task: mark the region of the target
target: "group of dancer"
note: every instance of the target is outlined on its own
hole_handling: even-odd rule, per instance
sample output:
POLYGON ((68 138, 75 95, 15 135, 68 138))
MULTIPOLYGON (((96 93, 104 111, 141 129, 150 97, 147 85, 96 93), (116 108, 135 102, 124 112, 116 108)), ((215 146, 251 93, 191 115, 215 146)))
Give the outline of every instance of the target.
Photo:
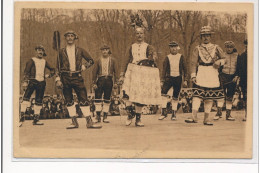
POLYGON ((189 75, 193 84, 192 115, 184 121, 187 123, 198 123, 197 113, 201 103, 204 102, 204 125, 213 125, 209 118, 213 102, 213 99, 217 101, 218 110, 214 120, 217 120, 222 117, 222 107, 226 100, 226 120, 234 121, 235 119, 231 116, 232 100, 237 82, 242 87, 243 98, 246 104, 247 86, 247 40, 244 43, 246 47, 245 52, 240 55, 237 53, 234 42, 230 41, 225 41, 225 53, 218 45, 211 43, 211 36, 213 33, 209 26, 205 26, 201 28, 200 33, 201 44, 196 46, 191 56, 191 74, 187 75, 187 64, 183 55, 179 53, 180 45, 175 41, 169 42, 169 52, 164 61, 161 76, 155 62, 157 55, 153 46, 144 41, 145 36, 145 32, 144 28, 137 26, 135 29, 135 43, 131 45, 120 67, 115 57, 112 56, 112 51, 108 45, 103 45, 100 49, 101 53, 101 57, 95 62, 88 52, 84 49, 77 46, 75 42, 79 37, 75 31, 69 31, 64 34, 66 46, 58 51, 57 68, 52 67, 44 58, 46 55, 44 46, 35 46, 35 56, 28 61, 25 68, 23 83, 24 93, 20 109, 20 117, 23 117, 26 108, 30 106, 30 99, 33 92, 36 91, 35 98, 34 115, 33 125, 44 125, 39 121, 39 117, 46 84, 46 78, 56 76, 55 81, 56 87, 62 90, 68 112, 73 122, 66 129, 74 129, 79 127, 78 118, 73 96, 73 90, 75 91, 81 111, 86 119, 86 124, 87 128, 102 128, 102 123, 110 123, 107 116, 109 111, 111 92, 114 85, 120 84, 124 93, 127 98, 125 105, 129 113, 126 123, 128 127, 135 117, 135 126, 140 127, 145 126, 141 120, 142 107, 146 105, 161 105, 162 112, 158 120, 164 120, 167 116, 166 106, 170 100, 172 104, 172 113, 171 120, 177 120, 176 114, 179 94, 182 87, 187 87, 189 75), (96 118, 92 119, 90 105, 87 95, 87 92, 81 72, 94 65, 92 73, 92 86, 95 91, 95 104, 96 118), (171 99, 166 95, 172 86, 174 90, 171 99), (45 69, 50 71, 49 75, 45 75, 45 69), (103 112, 103 120, 101 115, 103 112))

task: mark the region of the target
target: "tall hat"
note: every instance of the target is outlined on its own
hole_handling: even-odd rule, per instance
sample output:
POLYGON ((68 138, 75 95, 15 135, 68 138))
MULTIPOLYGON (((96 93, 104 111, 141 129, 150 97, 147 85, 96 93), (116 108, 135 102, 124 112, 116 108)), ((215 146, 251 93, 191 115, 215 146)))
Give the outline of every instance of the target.
POLYGON ((175 41, 171 41, 168 45, 171 47, 177 47, 178 51, 180 49, 179 44, 175 41))
POLYGON ((202 35, 213 34, 214 33, 211 28, 210 26, 203 26, 200 31, 200 35, 202 35))
POLYGON ((235 43, 232 41, 227 41, 224 43, 225 47, 230 47, 235 48, 235 43))
POLYGON ((70 30, 66 32, 65 32, 64 36, 65 38, 67 34, 73 34, 75 37, 75 39, 78 39, 78 37, 77 33, 71 30, 70 30))
POLYGON ((40 49, 42 49, 44 53, 43 52, 43 56, 47 56, 45 52, 45 48, 41 45, 37 45, 35 48, 35 50, 40 49))

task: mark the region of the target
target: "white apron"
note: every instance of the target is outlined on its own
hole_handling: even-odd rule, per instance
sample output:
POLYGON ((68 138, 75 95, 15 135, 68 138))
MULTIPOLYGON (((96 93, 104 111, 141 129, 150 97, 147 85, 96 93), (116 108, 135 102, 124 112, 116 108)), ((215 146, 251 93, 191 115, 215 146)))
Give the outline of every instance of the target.
POLYGON ((199 67, 198 65, 198 70, 196 79, 197 83, 196 84, 203 87, 211 88, 215 88, 220 86, 218 69, 213 68, 213 66, 204 66, 200 65, 199 67))
MULTIPOLYGON (((218 69, 216 69, 211 65, 212 66, 207 66, 199 65, 198 68, 196 79, 197 83, 196 84, 202 87, 213 88, 219 87, 220 86, 218 69)), ((210 63, 212 62, 212 58, 215 58, 216 49, 216 45, 209 43, 211 44, 205 45, 204 46, 206 47, 199 47, 199 55, 201 59, 204 63, 210 63), (207 52, 206 50, 207 48, 207 52)))
POLYGON ((129 101, 148 105, 157 105, 161 104, 161 90, 159 73, 159 69, 157 68, 150 67, 137 65, 135 64, 129 63, 127 69, 125 76, 124 82, 122 88, 129 97, 129 101))

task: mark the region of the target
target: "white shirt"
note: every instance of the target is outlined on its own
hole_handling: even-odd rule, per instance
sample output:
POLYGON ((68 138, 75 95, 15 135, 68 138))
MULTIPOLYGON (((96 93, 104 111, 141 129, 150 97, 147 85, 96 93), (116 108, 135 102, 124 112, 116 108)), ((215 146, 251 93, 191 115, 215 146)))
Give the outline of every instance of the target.
POLYGON ((75 60, 76 62, 75 51, 75 44, 71 45, 72 46, 68 45, 67 44, 66 49, 70 65, 70 71, 76 71, 76 64, 75 60))
POLYGON ((146 53, 148 45, 148 44, 144 42, 140 43, 141 44, 137 43, 134 43, 132 46, 132 53, 133 59, 132 63, 136 64, 137 63, 142 60, 148 58, 146 57, 146 53))
POLYGON ((34 57, 32 59, 34 62, 36 71, 35 75, 35 79, 38 81, 44 81, 44 73, 46 62, 46 60, 44 59, 42 59, 34 57))
POLYGON ((168 56, 169 61, 170 65, 170 76, 171 76, 175 77, 180 76, 179 64, 180 62, 181 54, 177 53, 176 55, 170 54, 168 56))

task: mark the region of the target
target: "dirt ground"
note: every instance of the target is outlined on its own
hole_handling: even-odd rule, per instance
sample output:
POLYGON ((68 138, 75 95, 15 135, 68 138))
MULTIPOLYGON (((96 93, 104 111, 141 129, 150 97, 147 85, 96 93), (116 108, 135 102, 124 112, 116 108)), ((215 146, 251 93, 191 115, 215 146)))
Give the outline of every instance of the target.
MULTIPOLYGON (((85 124, 85 119, 80 117, 79 121, 80 127, 77 129, 67 130, 66 126, 70 124, 70 119, 63 119, 41 120, 44 122, 44 126, 33 126, 31 120, 25 121, 22 127, 19 128, 20 132, 20 143, 21 147, 44 148, 75 148, 124 150, 124 151, 131 150, 161 150, 174 152, 175 151, 183 151, 187 152, 191 151, 206 152, 239 152, 244 150, 245 144, 245 130, 247 123, 242 121, 244 115, 244 111, 235 111, 231 114, 237 121, 226 121, 224 117, 217 121, 212 121, 215 126, 205 126, 202 124, 203 118, 203 114, 199 113, 199 122, 195 124, 186 124, 184 121, 190 114, 177 114, 177 121, 171 121, 169 115, 167 119, 160 121, 158 119, 159 115, 142 115, 142 121, 145 125, 145 127, 135 127, 134 122, 129 126, 124 125, 126 118, 125 116, 109 116, 110 124, 103 124, 103 129, 87 129, 85 124)), ((211 113, 212 120, 215 113, 211 113)))

